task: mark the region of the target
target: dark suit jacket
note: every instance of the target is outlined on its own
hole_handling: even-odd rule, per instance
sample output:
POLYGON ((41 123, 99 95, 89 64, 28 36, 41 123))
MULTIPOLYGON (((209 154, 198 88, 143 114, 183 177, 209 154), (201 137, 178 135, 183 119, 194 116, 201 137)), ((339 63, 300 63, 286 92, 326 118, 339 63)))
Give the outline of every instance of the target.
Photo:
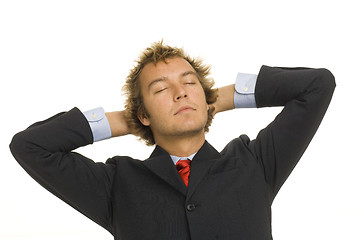
POLYGON ((274 106, 284 106, 282 111, 252 142, 245 134, 233 140, 219 153, 206 141, 192 161, 189 188, 185 187, 168 153, 158 146, 147 160, 141 161, 124 156, 111 158, 104 163, 97 163, 71 150, 92 143, 92 133, 88 124, 82 113, 76 108, 38 123, 15 135, 10 146, 14 156, 23 168, 37 181, 51 192, 112 233, 115 239, 138 240, 154 239, 181 240, 191 239, 196 240, 222 239, 229 240, 238 239, 251 240, 272 239, 271 230, 271 204, 278 191, 297 163, 317 129, 328 107, 335 85, 333 76, 327 69, 285 68, 274 68, 263 66, 259 73, 255 92, 257 107, 274 106))

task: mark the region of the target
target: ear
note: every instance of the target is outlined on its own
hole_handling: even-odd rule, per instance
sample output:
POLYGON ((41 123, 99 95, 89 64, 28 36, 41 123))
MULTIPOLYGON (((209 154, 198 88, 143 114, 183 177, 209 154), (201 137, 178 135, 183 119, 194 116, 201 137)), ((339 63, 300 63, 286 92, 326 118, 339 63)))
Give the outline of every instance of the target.
POLYGON ((150 126, 150 124, 149 117, 142 111, 138 111, 138 112, 137 116, 140 122, 145 126, 150 126))

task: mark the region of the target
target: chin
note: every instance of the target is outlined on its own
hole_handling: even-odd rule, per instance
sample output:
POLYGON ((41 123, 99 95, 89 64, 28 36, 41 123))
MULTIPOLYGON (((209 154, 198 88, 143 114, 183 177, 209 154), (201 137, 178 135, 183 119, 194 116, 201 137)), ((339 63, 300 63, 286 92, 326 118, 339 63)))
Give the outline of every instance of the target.
POLYGON ((182 135, 188 135, 192 136, 190 135, 204 134, 205 132, 205 125, 199 125, 195 126, 183 126, 181 130, 180 128, 178 132, 182 135))

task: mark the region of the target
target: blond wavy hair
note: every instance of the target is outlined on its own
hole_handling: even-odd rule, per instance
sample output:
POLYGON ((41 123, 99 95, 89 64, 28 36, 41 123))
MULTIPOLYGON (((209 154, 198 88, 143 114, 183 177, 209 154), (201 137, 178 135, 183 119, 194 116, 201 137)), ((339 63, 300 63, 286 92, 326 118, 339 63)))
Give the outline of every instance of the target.
MULTIPOLYGON (((126 99, 125 103, 126 117, 128 120, 128 126, 132 129, 134 134, 138 136, 142 140, 144 140, 146 144, 150 146, 155 144, 154 136, 149 126, 144 126, 138 118, 138 113, 149 115, 145 108, 141 92, 139 76, 145 66, 149 63, 155 64, 160 61, 166 62, 166 59, 179 57, 185 59, 194 69, 205 93, 207 103, 211 104, 215 102, 217 98, 217 89, 211 89, 214 85, 213 79, 209 77, 210 71, 210 66, 203 63, 202 59, 196 58, 192 58, 185 53, 183 49, 169 46, 160 41, 153 44, 142 52, 133 69, 131 69, 129 74, 123 87, 123 91, 125 92, 126 99)), ((208 132, 212 121, 214 108, 208 111, 208 119, 205 128, 205 132, 208 132)))

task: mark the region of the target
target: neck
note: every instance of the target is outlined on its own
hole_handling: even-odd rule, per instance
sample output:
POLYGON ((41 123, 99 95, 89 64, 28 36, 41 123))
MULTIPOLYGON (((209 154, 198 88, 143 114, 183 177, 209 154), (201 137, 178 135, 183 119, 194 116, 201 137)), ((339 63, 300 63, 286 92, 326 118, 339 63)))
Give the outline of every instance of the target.
POLYGON ((155 138, 155 141, 157 145, 161 147, 165 150, 171 155, 172 155, 180 157, 186 157, 191 155, 198 151, 203 145, 205 141, 205 136, 204 131, 202 134, 198 134, 193 136, 173 136, 165 138, 155 138))

